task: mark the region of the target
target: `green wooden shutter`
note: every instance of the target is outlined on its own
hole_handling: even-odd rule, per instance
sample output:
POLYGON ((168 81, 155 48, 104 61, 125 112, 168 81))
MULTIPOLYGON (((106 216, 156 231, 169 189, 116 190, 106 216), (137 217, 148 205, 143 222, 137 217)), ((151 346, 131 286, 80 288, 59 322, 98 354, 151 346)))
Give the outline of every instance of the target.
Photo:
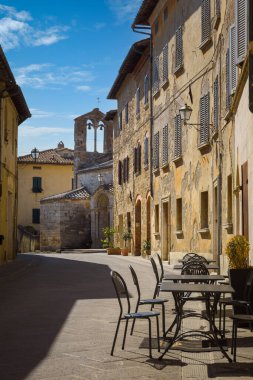
POLYGON ((149 149, 148 145, 149 141, 147 135, 144 140, 144 166, 147 167, 148 165, 148 149, 149 151, 148 147, 149 149))
POLYGON ((174 158, 181 157, 182 153, 182 135, 181 124, 181 120, 180 115, 177 115, 174 120, 174 158))
POLYGON ((175 67, 176 69, 180 68, 183 64, 183 48, 182 31, 182 27, 180 26, 176 31, 176 48, 175 63, 175 67))
POLYGON ((166 82, 168 79, 168 44, 166 44, 163 49, 163 82, 166 82))
POLYGON ((153 155, 154 153, 153 168, 155 169, 159 168, 159 132, 157 132, 154 136, 154 142, 153 155))
POLYGON ((167 163, 168 161, 168 125, 165 125, 163 128, 163 146, 162 157, 162 161, 163 165, 167 163))
POLYGON ((230 81, 229 79, 230 85, 230 95, 235 91, 237 84, 237 76, 236 57, 236 34, 235 25, 232 25, 230 28, 230 41, 229 39, 230 44, 229 48, 230 54, 229 60, 230 66, 229 70, 230 74, 230 81))
POLYGON ((203 0, 201 6, 201 33, 202 43, 206 41, 210 38, 211 30, 211 26, 210 7, 210 0, 203 0))
POLYGON ((219 113, 219 81, 218 76, 217 76, 214 82, 213 92, 214 100, 213 117, 213 124, 216 131, 218 129, 219 113))
POLYGON ((149 78, 147 74, 144 79, 144 104, 147 104, 149 100, 148 92, 149 90, 149 78))
POLYGON ((226 109, 229 110, 230 108, 231 103, 230 90, 230 62, 229 64, 230 58, 230 51, 231 50, 227 49, 226 54, 226 109))
POLYGON ((159 79, 159 56, 155 56, 157 57, 154 57, 153 66, 153 92, 156 93, 159 89, 159 84, 160 86, 159 79))

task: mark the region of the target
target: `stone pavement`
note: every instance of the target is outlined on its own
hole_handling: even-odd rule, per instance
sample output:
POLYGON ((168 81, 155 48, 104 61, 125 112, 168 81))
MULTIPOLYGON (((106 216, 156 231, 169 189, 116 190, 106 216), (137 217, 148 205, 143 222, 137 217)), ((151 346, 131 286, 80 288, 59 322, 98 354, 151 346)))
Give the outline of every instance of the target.
MULTIPOLYGON (((131 262, 139 277, 143 297, 151 297, 155 286, 154 276, 149 262, 139 257, 108 256, 103 253, 76 253, 42 254, 19 254, 17 260, 0 268, 0 380, 65 380, 80 379, 84 380, 101 379, 106 380, 137 379, 170 379, 177 380, 205 379, 212 378, 224 380, 239 378, 240 380, 253 379, 253 334, 246 330, 239 329, 238 356, 238 364, 229 364, 220 352, 202 353, 191 353, 174 350, 169 352, 161 363, 157 359, 159 354, 153 349, 154 360, 148 357, 147 333, 147 321, 137 321, 134 336, 127 335, 125 351, 121 351, 122 327, 115 348, 115 354, 112 358, 110 354, 119 308, 110 277, 110 270, 114 269, 120 272, 126 280, 133 298, 132 303, 134 304, 136 293, 128 267, 131 262)), ((202 320, 190 319, 183 328, 205 328, 202 320)), ((166 309, 166 320, 168 324, 173 318, 173 302, 171 296, 166 309)), ((168 265, 167 270, 171 270, 168 265)))

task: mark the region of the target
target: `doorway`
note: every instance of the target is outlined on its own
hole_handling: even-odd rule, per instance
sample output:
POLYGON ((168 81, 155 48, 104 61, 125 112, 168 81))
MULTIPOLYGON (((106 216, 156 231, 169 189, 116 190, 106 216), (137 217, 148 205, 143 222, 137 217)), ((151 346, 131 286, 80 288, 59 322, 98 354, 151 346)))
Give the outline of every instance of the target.
POLYGON ((135 208, 135 244, 134 251, 135 255, 140 255, 141 253, 141 201, 139 200, 138 199, 135 208))
POLYGON ((170 247, 170 214, 169 203, 168 201, 164 201, 163 203, 162 201, 162 260, 168 260, 170 247))

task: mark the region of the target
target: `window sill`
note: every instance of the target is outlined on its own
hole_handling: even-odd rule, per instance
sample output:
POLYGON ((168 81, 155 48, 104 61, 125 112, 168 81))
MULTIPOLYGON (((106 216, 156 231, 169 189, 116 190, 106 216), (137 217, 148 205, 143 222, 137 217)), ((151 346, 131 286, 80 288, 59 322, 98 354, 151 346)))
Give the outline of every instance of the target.
POLYGON ((167 162, 163 164, 161 168, 164 170, 166 170, 169 166, 169 162, 167 162))
POLYGON ((230 121, 230 120, 232 116, 232 112, 230 109, 226 111, 228 112, 226 113, 224 118, 226 121, 230 121))
POLYGON ((136 114, 136 120, 139 121, 140 119, 140 113, 136 114))
POLYGON ((210 232, 209 227, 204 227, 206 228, 202 228, 197 231, 201 236, 205 236, 210 235, 210 232))
POLYGON ((167 78, 162 84, 162 87, 164 91, 168 86, 169 84, 169 80, 167 78))
POLYGON ((154 98, 158 98, 160 95, 160 89, 158 89, 158 90, 153 92, 153 96, 154 98))
POLYGON ((203 53, 211 47, 212 41, 211 35, 209 38, 205 40, 200 44, 199 49, 202 50, 203 53))
POLYGON ((183 234, 183 230, 176 230, 175 233, 177 236, 182 236, 183 234))
POLYGON ((174 75, 178 76, 178 75, 182 74, 182 73, 184 69, 184 67, 182 63, 181 65, 176 67, 174 71, 174 75))
POLYGON ((233 191, 233 194, 238 195, 239 195, 240 191, 242 191, 242 186, 238 185, 233 191))
POLYGON ((158 239, 160 238, 160 232, 155 232, 154 235, 155 238, 158 239))
POLYGON ((175 166, 179 167, 178 166, 182 165, 183 161, 183 158, 181 154, 180 156, 174 157, 172 160, 172 161, 175 165, 175 166))
POLYGON ((154 168, 153 171, 154 174, 158 174, 160 170, 160 168, 158 167, 156 168, 154 168))
POLYGON ((148 110, 149 108, 149 103, 145 103, 147 104, 144 104, 144 110, 148 110))
POLYGON ((214 23, 213 29, 214 28, 216 30, 217 30, 221 19, 220 13, 219 13, 215 15, 213 23, 214 23))
POLYGON ((198 145, 198 150, 202 153, 200 154, 205 154, 209 152, 211 147, 210 145, 210 141, 208 139, 208 141, 203 143, 200 145, 198 145))
POLYGON ((149 169, 149 165, 147 164, 145 165, 144 166, 144 170, 148 170, 149 169))
POLYGON ((227 224, 223 224, 223 227, 226 231, 227 229, 227 233, 229 234, 232 234, 233 232, 233 223, 229 222, 225 223, 227 224))

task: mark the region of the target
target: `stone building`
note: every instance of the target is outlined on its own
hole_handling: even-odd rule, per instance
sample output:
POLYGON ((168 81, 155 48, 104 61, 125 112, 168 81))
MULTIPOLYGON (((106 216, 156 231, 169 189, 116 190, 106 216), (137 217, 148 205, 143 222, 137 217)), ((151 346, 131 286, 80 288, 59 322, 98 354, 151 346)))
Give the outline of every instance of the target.
POLYGON ((31 116, 23 94, 20 88, 17 84, 11 70, 3 51, 0 46, 0 71, 1 75, 0 90, 0 265, 9 260, 13 260, 16 256, 17 248, 16 244, 17 228, 17 150, 18 126, 31 116))
POLYGON ((74 137, 75 141, 74 154, 74 189, 70 191, 52 195, 41 200, 41 250, 49 250, 79 248, 101 248, 102 229, 113 224, 112 149, 112 141, 113 127, 111 119, 112 112, 105 115, 96 107, 94 110, 75 119, 75 128, 74 137))
MULTIPOLYGON (((143 0, 132 26, 134 30, 152 34, 152 44, 146 43, 145 53, 136 43, 132 48, 123 63, 108 97, 118 99, 118 131, 114 139, 115 210, 115 223, 121 231, 131 224, 134 240, 135 252, 140 252, 140 247, 145 239, 150 239, 152 243, 152 250, 160 253, 163 259, 167 259, 172 262, 187 252, 194 251, 216 259, 222 267, 227 265, 223 255, 225 244, 235 231, 241 232, 237 225, 235 192, 236 188, 234 117, 231 101, 236 94, 241 75, 241 69, 236 66, 235 52, 238 42, 238 20, 241 16, 234 4, 239 3, 209 0, 189 2, 181 0, 143 0), (185 122, 179 113, 188 110, 192 110, 190 119, 185 122), (131 50, 135 57, 131 60, 131 50), (148 67, 152 67, 152 75, 148 67)), ((239 1, 246 6, 247 1, 239 1)))

